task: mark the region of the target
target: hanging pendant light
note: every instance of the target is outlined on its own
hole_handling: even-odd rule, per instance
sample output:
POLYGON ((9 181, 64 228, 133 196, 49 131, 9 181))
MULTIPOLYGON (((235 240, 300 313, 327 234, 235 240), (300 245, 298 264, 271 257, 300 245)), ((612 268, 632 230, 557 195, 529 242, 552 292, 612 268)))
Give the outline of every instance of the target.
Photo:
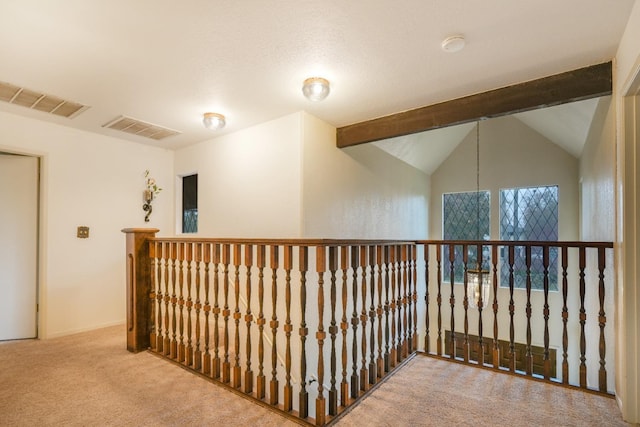
MULTIPOLYGON (((484 309, 488 306, 490 293, 490 276, 488 270, 483 270, 483 264, 482 247, 478 247, 478 252, 476 255, 476 267, 467 270, 467 295, 469 307, 474 308, 480 308, 484 309)), ((476 194, 477 198, 476 202, 477 212, 477 241, 482 240, 480 236, 480 201, 479 178, 480 161, 479 160, 479 145, 480 141, 479 132, 479 128, 480 122, 478 121, 476 129, 476 194)))

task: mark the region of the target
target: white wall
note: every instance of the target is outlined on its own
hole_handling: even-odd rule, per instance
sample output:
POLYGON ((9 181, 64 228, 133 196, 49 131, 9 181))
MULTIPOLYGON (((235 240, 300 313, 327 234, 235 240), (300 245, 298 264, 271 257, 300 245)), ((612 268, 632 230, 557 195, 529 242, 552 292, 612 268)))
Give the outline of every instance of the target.
MULTIPOLYGON (((574 157, 515 118, 508 116, 480 122, 480 189, 491 191, 491 239, 499 239, 499 189, 506 188, 559 185, 559 240, 576 240, 578 235, 578 160, 574 157)), ((442 238, 442 193, 449 192, 476 191, 476 132, 472 131, 431 176, 431 204, 430 237, 437 239, 442 238)))
MULTIPOLYGON (((209 237, 254 238, 295 238, 300 236, 300 159, 302 146, 301 115, 296 113, 234 133, 222 136, 175 152, 175 172, 177 177, 198 173, 198 236, 209 237)), ((181 231, 179 210, 181 205, 179 190, 176 201, 176 234, 181 231)), ((176 177, 177 186, 181 185, 176 177)))
POLYGON ((429 177, 369 144, 344 151, 336 147, 334 127, 304 112, 300 112, 176 151, 175 170, 177 177, 197 172, 199 181, 199 235, 209 237, 264 238, 426 238, 429 177))
MULTIPOLYGON (((626 99, 632 86, 640 86, 640 3, 636 2, 634 6, 616 54, 614 77, 614 95, 616 114, 616 234, 615 244, 618 256, 616 262, 618 277, 616 301, 617 314, 616 319, 617 340, 616 345, 616 361, 618 368, 616 379, 616 395, 625 420, 629 422, 640 423, 640 371, 638 367, 640 363, 640 285, 638 281, 637 265, 640 264, 640 237, 637 224, 637 218, 640 213, 638 177, 640 166, 638 155, 638 142, 640 135, 632 129, 630 102, 626 99)), ((640 120, 640 114, 636 113, 636 127, 640 120)))
POLYGON ((66 127, 0 112, 0 150, 42 157, 39 302, 40 306, 40 337, 47 338, 124 322, 125 316, 125 239, 121 229, 129 227, 154 227, 167 230, 173 222, 172 210, 173 190, 173 152, 84 132, 66 127), (154 212, 149 223, 145 223, 142 209, 143 171, 148 168, 163 189, 154 204, 154 212), (90 238, 81 240, 76 237, 76 227, 81 225, 90 226, 90 238))
MULTIPOLYGON (((500 117, 480 122, 480 190, 490 190, 491 204, 491 239, 499 240, 499 189, 550 185, 558 185, 559 199, 559 240, 578 240, 578 159, 513 117, 500 117)), ((442 239, 442 194, 446 192, 467 192, 476 190, 476 133, 474 129, 459 145, 432 175, 430 237, 436 239, 442 239)), ((549 294, 550 316, 550 347, 557 349, 556 360, 557 374, 561 375, 562 328, 556 325, 561 325, 562 295, 552 290, 549 294)), ((570 352, 571 382, 578 382, 579 353, 577 354, 579 333, 578 316, 578 294, 573 292, 569 299, 570 321, 570 352)), ((532 315, 532 345, 544 347, 543 292, 535 291, 531 293, 532 315)), ((518 288, 514 293, 515 315, 515 342, 526 343, 527 326, 525 316, 526 292, 518 288)), ((498 291, 499 313, 499 339, 509 340, 509 288, 499 287, 498 291)), ((462 332, 464 287, 456 284, 454 291, 456 302, 456 332, 462 332)), ((483 314, 484 335, 492 336, 493 315, 490 307, 483 314)), ((476 310, 469 310, 469 333, 478 334, 478 314, 476 310)), ((442 304, 443 328, 450 330, 450 308, 448 304, 442 304)), ((451 292, 449 283, 442 285, 443 296, 448 297, 451 292)), ((436 325, 436 309, 430 315, 432 325, 436 325)), ((577 279, 576 274, 570 271, 569 281, 577 279)), ((430 282, 436 283, 435 268, 430 282)), ((572 259, 570 263, 575 269, 578 263, 572 259)), ((431 335, 433 340, 438 334, 432 330, 431 335)), ((430 289, 433 295, 436 289, 430 289)), ((435 260, 430 265, 436 265, 435 260)))
POLYGON ((304 112, 303 195, 303 238, 391 239, 423 239, 427 237, 428 207, 430 178, 422 172, 390 155, 371 144, 365 144, 345 149, 337 149, 335 128, 304 112))

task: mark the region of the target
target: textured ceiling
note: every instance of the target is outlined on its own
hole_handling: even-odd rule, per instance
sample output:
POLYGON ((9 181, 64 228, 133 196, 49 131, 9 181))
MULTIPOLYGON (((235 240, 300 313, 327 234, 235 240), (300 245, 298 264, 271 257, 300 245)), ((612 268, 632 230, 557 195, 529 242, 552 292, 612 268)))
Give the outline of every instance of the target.
POLYGON ((533 1, 475 0, 368 0, 364 1, 324 0, 187 0, 179 2, 142 0, 89 1, 85 0, 1 0, 0 5, 0 80, 64 99, 70 99, 91 107, 71 120, 0 102, 1 110, 162 147, 173 148, 189 145, 303 109, 337 127, 606 61, 612 60, 635 0, 539 0, 533 1), (101 127, 121 115, 178 131, 179 135, 156 141, 101 127), (332 93, 322 103, 312 103, 301 96, 301 83, 307 76, 323 75, 332 82, 332 93), (221 133, 205 129, 200 122, 205 110, 226 114, 227 126, 221 133), (440 42, 451 34, 463 34, 468 42, 464 50, 454 54, 442 52, 440 42))

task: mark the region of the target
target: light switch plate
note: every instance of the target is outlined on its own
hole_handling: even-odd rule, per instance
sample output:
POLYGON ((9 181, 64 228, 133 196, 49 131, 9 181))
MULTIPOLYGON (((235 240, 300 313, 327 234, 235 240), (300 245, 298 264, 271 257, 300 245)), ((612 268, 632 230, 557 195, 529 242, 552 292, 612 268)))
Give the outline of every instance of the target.
POLYGON ((87 226, 78 226, 77 229, 77 237, 80 238, 88 238, 89 236, 89 227, 87 226))

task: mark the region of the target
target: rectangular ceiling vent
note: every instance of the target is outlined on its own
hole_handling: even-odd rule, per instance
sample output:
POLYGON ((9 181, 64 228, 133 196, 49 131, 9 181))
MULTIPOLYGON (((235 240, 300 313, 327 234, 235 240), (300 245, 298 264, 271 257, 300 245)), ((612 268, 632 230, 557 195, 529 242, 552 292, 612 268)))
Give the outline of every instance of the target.
POLYGON ((2 101, 40 111, 64 117, 71 119, 89 107, 79 103, 66 100, 53 96, 3 82, 0 82, 0 101, 2 101))
POLYGON ((180 134, 181 132, 170 129, 125 116, 121 116, 103 126, 103 127, 120 131, 156 140, 161 140, 168 137, 180 134))

